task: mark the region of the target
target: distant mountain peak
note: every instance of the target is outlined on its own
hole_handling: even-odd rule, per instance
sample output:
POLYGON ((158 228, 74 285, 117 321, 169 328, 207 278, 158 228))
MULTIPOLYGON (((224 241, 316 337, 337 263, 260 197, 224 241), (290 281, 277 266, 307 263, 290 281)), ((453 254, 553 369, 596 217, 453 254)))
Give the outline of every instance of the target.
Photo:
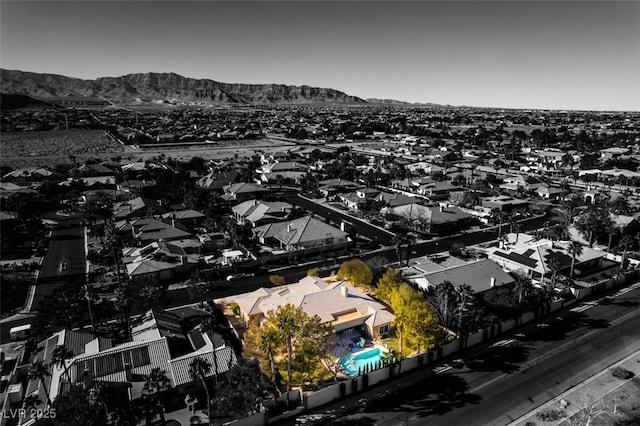
POLYGON ((101 77, 94 80, 86 80, 52 74, 43 74, 13 70, 0 69, 0 81, 3 93, 25 95, 44 100, 59 97, 75 96, 104 98, 116 103, 127 104, 145 102, 171 101, 189 103, 216 104, 300 104, 322 103, 367 104, 365 100, 334 89, 312 87, 307 85, 297 86, 278 84, 243 84, 223 83, 208 79, 196 79, 185 77, 175 73, 139 73, 129 74, 118 77, 101 77))

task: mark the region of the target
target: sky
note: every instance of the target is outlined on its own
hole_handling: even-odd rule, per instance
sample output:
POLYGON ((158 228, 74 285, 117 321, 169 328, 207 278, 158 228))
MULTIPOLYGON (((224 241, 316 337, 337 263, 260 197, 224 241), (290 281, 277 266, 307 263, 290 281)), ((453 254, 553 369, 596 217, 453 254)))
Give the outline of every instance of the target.
POLYGON ((388 98, 411 102, 514 108, 640 111, 640 2, 545 1, 541 2, 433 1, 255 1, 220 2, 216 1, 0 1, 0 67, 7 69, 59 74, 86 79, 146 72, 174 72, 191 78, 205 78, 228 83, 278 83, 333 88, 361 98, 388 98))

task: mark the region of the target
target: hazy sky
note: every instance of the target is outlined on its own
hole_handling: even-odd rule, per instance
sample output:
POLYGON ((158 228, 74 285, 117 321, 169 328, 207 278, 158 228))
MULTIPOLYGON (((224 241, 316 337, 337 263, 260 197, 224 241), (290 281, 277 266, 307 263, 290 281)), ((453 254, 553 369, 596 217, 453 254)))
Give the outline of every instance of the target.
POLYGON ((1 1, 0 6, 0 67, 86 78, 144 72, 174 72, 192 78, 208 78, 223 82, 304 84, 337 89, 359 97, 393 98, 406 101, 481 106, 533 108, 640 110, 640 2, 508 2, 411 2, 263 1, 255 2, 101 1, 67 2, 57 1, 1 1))

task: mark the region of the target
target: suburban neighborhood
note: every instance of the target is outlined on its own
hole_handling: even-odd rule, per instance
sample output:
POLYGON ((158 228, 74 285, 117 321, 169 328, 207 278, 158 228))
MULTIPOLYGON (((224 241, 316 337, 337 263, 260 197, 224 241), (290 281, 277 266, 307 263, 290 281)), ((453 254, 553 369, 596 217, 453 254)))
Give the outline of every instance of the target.
POLYGON ((2 110, 3 153, 2 174, 2 413, 24 408, 30 416, 3 416, 2 425, 61 424, 100 418, 95 424, 271 424, 290 419, 418 368, 573 305, 637 281, 640 261, 640 118, 639 114, 471 109, 378 107, 268 108, 204 109, 198 107, 133 111, 98 108, 2 110), (44 132, 62 137, 98 135, 113 147, 107 155, 82 153, 18 160, 17 141, 44 132))

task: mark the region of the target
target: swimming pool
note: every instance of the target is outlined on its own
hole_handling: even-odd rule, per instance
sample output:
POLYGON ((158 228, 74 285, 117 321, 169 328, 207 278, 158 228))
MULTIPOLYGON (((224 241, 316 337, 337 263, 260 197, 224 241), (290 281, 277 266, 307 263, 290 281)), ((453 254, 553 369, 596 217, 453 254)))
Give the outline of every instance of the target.
POLYGON ((344 356, 339 363, 349 375, 354 376, 358 375, 359 371, 363 372, 367 366, 371 366, 372 368, 379 363, 380 359, 385 358, 385 349, 379 346, 373 348, 364 350, 344 356))

